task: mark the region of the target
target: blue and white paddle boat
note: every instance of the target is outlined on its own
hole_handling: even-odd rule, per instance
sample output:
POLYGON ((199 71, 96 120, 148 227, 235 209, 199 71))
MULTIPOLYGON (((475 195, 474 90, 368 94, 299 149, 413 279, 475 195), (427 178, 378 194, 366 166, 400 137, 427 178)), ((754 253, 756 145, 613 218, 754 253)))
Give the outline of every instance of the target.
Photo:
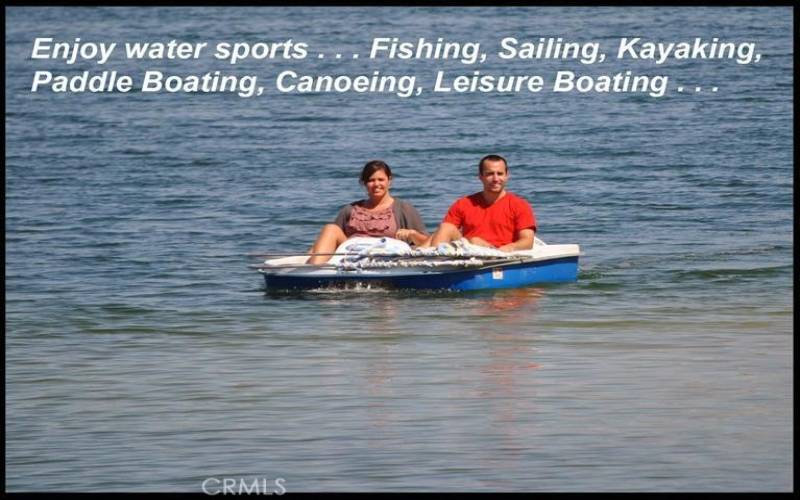
POLYGON ((412 249, 404 242, 390 238, 371 238, 361 237, 347 240, 332 254, 332 258, 324 265, 306 265, 307 255, 295 255, 265 260, 257 269, 264 274, 267 290, 315 289, 359 285, 371 287, 413 289, 437 289, 461 291, 521 287, 536 284, 577 281, 580 247, 575 244, 548 245, 536 237, 533 249, 507 253, 470 244, 464 240, 440 245, 435 248, 412 249))

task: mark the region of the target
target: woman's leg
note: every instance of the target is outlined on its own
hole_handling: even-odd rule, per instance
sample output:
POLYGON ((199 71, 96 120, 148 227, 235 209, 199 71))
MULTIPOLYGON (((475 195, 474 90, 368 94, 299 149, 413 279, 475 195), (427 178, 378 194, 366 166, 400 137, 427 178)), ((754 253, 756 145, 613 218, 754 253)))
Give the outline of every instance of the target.
MULTIPOLYGON (((347 238, 339 226, 332 224, 326 224, 322 229, 317 239, 309 251, 310 254, 320 254, 333 253, 340 244, 344 242, 347 238)), ((332 257, 328 255, 312 255, 307 261, 308 264, 322 264, 328 261, 332 257)))

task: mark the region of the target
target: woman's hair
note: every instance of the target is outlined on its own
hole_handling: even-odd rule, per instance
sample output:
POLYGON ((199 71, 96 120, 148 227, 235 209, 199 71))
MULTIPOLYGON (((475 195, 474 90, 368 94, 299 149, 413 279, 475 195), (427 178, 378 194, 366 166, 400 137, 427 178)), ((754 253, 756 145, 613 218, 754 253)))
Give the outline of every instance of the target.
POLYGON ((362 170, 360 177, 361 184, 366 184, 369 179, 375 172, 379 170, 383 170, 388 178, 392 179, 392 175, 390 167, 384 162, 380 160, 374 160, 366 163, 362 170))

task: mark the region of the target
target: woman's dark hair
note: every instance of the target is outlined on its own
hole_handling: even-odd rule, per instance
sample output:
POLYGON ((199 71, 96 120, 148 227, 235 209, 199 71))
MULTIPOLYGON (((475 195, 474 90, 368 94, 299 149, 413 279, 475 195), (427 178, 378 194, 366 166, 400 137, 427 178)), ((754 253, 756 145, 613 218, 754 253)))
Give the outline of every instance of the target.
POLYGON ((374 160, 366 163, 361 172, 360 180, 362 184, 366 184, 369 179, 375 172, 379 170, 383 170, 388 178, 392 179, 392 175, 390 167, 385 162, 378 160, 374 160))

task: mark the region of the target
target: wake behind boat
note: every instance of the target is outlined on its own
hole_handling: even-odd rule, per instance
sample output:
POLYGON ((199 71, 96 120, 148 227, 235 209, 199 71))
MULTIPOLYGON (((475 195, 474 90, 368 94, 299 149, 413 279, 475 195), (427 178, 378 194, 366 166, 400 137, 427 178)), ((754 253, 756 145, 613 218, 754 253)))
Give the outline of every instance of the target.
POLYGON ((265 260, 257 269, 264 275, 267 290, 327 288, 359 283, 389 288, 463 290, 475 290, 519 287, 537 284, 577 281, 580 247, 575 244, 549 245, 536 237, 533 249, 513 252, 506 252, 470 244, 464 239, 434 247, 413 249, 405 242, 391 238, 358 237, 349 239, 340 245, 325 265, 306 265, 309 255, 293 255, 265 260))

